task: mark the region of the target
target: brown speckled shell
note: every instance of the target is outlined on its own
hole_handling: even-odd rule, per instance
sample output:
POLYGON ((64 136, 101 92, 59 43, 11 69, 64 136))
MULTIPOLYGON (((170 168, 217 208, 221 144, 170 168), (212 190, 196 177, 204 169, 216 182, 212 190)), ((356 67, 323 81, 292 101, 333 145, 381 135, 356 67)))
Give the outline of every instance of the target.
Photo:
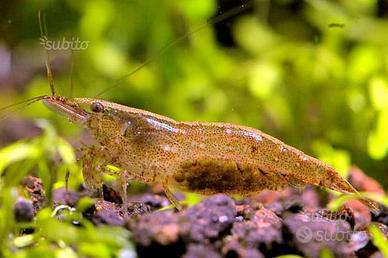
MULTIPOLYGON (((177 189, 192 191, 203 194, 221 193, 247 195, 255 193, 264 189, 279 189, 289 185, 302 186, 309 184, 325 187, 334 190, 349 193, 357 191, 331 167, 320 161, 284 143, 279 140, 256 129, 224 123, 177 122, 169 118, 141 110, 102 100, 79 98, 68 100, 61 98, 60 102, 62 113, 67 100, 71 105, 70 119, 74 121, 71 116, 76 113, 78 121, 81 115, 85 127, 89 128, 99 145, 92 147, 93 152, 89 151, 89 157, 85 157, 86 162, 99 162, 98 166, 92 166, 100 168, 107 164, 113 164, 121 169, 119 173, 125 173, 128 180, 138 180, 146 183, 161 182, 177 189), (84 107, 92 105, 97 100, 104 108, 104 112, 95 113, 91 112, 86 116, 84 107), (77 104, 79 110, 77 114, 77 104)), ((98 177, 91 175, 90 170, 85 176, 85 180, 93 183, 98 177)), ((372 203, 367 203, 372 207, 372 203)))

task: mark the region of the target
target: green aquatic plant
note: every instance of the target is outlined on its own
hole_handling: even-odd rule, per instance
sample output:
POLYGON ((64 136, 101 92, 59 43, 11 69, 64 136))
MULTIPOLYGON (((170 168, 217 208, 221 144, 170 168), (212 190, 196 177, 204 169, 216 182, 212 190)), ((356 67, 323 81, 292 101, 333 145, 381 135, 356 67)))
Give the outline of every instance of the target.
POLYGON ((90 199, 84 198, 80 200, 77 207, 69 210, 53 211, 50 200, 54 188, 63 186, 64 175, 67 171, 80 175, 80 169, 76 163, 74 151, 71 145, 65 140, 57 135, 53 127, 46 120, 40 120, 36 122, 43 130, 42 135, 32 139, 24 139, 0 149, 0 257, 94 257, 99 258, 117 256, 121 253, 127 255, 124 257, 137 257, 129 238, 129 232, 123 228, 110 226, 95 226, 88 220, 82 217, 82 211, 94 204, 90 199), (29 222, 19 222, 15 220, 14 213, 15 204, 22 195, 21 181, 28 175, 38 175, 42 180, 48 201, 43 209, 38 211, 33 220, 29 222), (28 234, 22 232, 27 228, 34 233, 28 234), (60 212, 60 221, 55 214, 60 212), (82 227, 74 226, 75 221, 82 227))

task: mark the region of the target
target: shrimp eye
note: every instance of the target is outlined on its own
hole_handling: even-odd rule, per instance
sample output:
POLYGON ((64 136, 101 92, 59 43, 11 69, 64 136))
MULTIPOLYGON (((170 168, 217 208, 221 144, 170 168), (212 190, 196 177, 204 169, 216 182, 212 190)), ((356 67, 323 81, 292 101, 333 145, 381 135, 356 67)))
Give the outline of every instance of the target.
POLYGON ((91 104, 91 109, 92 111, 97 113, 105 111, 104 110, 104 106, 99 102, 95 102, 91 104))

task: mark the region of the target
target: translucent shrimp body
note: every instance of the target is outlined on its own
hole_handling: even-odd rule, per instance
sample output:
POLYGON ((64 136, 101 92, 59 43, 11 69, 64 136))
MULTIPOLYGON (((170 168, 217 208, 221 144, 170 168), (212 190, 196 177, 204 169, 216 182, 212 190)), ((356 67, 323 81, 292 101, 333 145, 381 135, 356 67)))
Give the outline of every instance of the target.
MULTIPOLYGON (((125 189, 127 180, 135 180, 147 183, 162 183, 170 200, 178 206, 169 189, 171 188, 203 194, 223 193, 228 194, 250 195, 265 189, 277 190, 289 186, 304 186, 308 184, 319 186, 345 193, 353 193, 357 191, 330 166, 275 138, 256 129, 247 127, 224 123, 178 122, 164 116, 102 100, 83 98, 68 99, 61 97, 46 96, 43 100, 45 104, 54 110, 65 115, 73 122, 81 124, 89 130, 98 144, 87 147, 83 157, 85 182, 90 190, 101 189, 103 169, 109 164, 120 168, 118 175, 122 183, 122 194, 126 194, 125 189)), ((364 201, 373 211, 377 210, 376 203, 364 201)))

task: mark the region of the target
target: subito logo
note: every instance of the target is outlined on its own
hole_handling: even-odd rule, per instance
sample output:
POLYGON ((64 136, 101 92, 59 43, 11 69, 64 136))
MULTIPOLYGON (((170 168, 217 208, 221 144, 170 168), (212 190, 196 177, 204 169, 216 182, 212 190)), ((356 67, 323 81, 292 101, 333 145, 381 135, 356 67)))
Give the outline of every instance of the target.
POLYGON ((302 227, 298 228, 295 234, 298 241, 302 243, 307 243, 311 241, 313 237, 313 233, 311 229, 309 227, 305 226, 300 226, 302 227))

